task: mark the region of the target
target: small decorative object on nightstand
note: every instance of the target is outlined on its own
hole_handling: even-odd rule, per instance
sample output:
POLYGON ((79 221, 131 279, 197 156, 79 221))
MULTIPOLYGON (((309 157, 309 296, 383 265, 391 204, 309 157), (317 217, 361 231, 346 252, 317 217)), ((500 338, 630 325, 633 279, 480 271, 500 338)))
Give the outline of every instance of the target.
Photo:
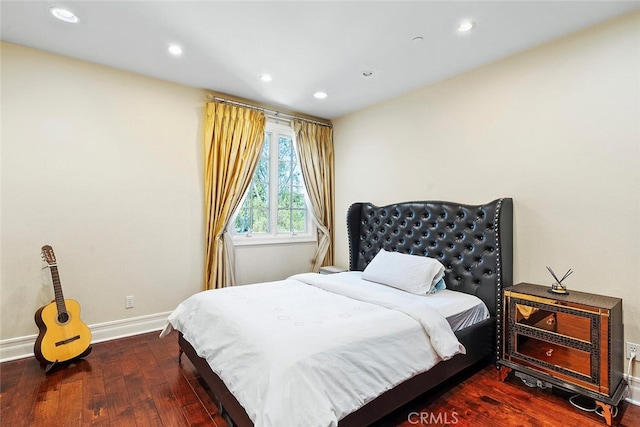
POLYGON ((321 266, 319 273, 324 275, 337 273, 349 271, 345 268, 344 268, 336 266, 323 266, 322 268, 321 266))
POLYGON ((560 280, 558 278, 551 268, 547 266, 546 268, 555 280, 555 281, 552 285, 551 289, 549 291, 550 293, 563 294, 568 294, 566 286, 562 283, 567 277, 574 272, 570 269, 568 270, 560 280))
POLYGON ((623 374, 622 299, 574 291, 569 294, 550 294, 548 286, 521 283, 504 289, 504 325, 502 358, 498 362, 501 366, 500 376, 503 381, 512 369, 558 387, 593 399, 609 427, 627 387, 623 374))

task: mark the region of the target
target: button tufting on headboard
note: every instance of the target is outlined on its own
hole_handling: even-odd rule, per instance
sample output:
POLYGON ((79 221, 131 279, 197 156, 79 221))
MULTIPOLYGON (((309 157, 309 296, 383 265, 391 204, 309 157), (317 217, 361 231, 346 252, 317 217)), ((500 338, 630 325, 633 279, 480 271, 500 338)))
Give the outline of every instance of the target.
POLYGON ((397 203, 385 206, 376 206, 370 203, 355 203, 349 209, 347 216, 350 250, 350 269, 362 271, 381 249, 436 258, 445 266, 445 281, 448 288, 476 295, 483 300, 494 317, 500 310, 501 287, 512 285, 512 199, 504 198, 482 205, 466 205, 457 203, 433 201, 397 203))

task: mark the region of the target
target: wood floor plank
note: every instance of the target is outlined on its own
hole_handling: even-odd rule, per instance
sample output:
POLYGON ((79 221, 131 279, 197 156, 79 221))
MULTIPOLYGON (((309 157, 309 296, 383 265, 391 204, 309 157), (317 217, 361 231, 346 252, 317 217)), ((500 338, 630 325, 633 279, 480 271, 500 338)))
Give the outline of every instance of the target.
POLYGON ((102 369, 96 369, 95 362, 91 365, 91 369, 85 372, 83 379, 82 390, 83 414, 83 420, 87 423, 93 425, 97 425, 109 422, 109 416, 107 406, 107 401, 104 383, 104 378, 102 369))
POLYGON ((37 396, 32 415, 32 421, 37 425, 51 420, 55 420, 58 409, 60 398, 60 388, 55 388, 49 389, 45 388, 40 390, 37 396))
MULTIPOLYGON (((13 392, 6 407, 3 404, 2 411, 2 425, 19 425, 26 420, 30 420, 35 406, 40 389, 39 385, 44 376, 43 370, 38 362, 34 360, 29 360, 26 364, 14 389, 7 389, 6 394, 13 392)), ((1 377, 0 381, 4 381, 1 377)))
POLYGON ((0 414, 7 413, 12 405, 16 395, 15 391, 22 376, 25 369, 27 360, 23 359, 24 360, 19 360, 8 363, 0 364, 0 414))
MULTIPOLYGON (((3 380, 0 383, 0 399, 4 400, 5 392, 16 386, 25 368, 27 360, 23 359, 8 363, 0 364, 0 378, 3 380)), ((11 392, 7 395, 10 396, 11 392)))
POLYGON ((114 425, 135 425, 135 421, 133 411, 123 375, 119 377, 115 377, 105 378, 106 406, 110 421, 114 425))
POLYGON ((126 357, 121 359, 119 363, 121 370, 123 376, 128 377, 142 376, 142 371, 143 365, 142 367, 139 360, 137 357, 126 357))
POLYGON ((153 387, 165 383, 166 379, 162 370, 154 356, 148 343, 145 343, 138 348, 147 350, 146 351, 136 352, 136 356, 140 364, 144 368, 142 372, 149 387, 153 387))
POLYGON ((138 400, 133 406, 134 416, 137 427, 151 427, 162 426, 163 424, 154 402, 153 398, 150 396, 143 400, 138 400))
POLYGON ((171 386, 171 390, 181 406, 186 406, 195 403, 200 403, 200 400, 197 395, 193 391, 191 385, 186 378, 178 373, 178 375, 171 381, 169 383, 171 386))
POLYGON ((172 392, 171 387, 168 383, 162 383, 151 388, 154 403, 157 409, 158 413, 164 424, 171 426, 188 426, 187 421, 182 411, 182 408, 172 392))
POLYGON ((110 420, 107 404, 107 400, 105 395, 92 395, 92 396, 83 398, 83 423, 92 425, 103 424, 108 424, 110 420))
POLYGON ((64 396, 59 402, 56 417, 61 426, 72 426, 81 425, 83 420, 82 391, 82 380, 75 380, 77 381, 61 383, 60 396, 64 396))
POLYGON ((124 377, 129 398, 132 403, 136 403, 140 401, 144 401, 152 398, 149 387, 146 382, 142 374, 140 373, 138 374, 129 375, 124 377))
POLYGON ((214 422, 211 416, 198 401, 184 406, 183 405, 182 410, 185 417, 189 426, 211 426, 214 422))
MULTIPOLYGON (((31 358, 0 364, 0 410, 2 426, 117 426, 204 426, 227 427, 204 382, 186 356, 178 363, 178 349, 176 333, 161 340, 156 332, 123 339, 94 344, 92 353, 84 360, 61 366, 47 375, 35 359, 31 358)), ((605 427, 603 419, 597 415, 578 410, 569 404, 567 393, 528 387, 511 374, 504 383, 499 380, 495 366, 486 366, 467 376, 456 377, 377 422, 373 427, 405 427, 447 425, 462 427, 542 427, 564 425, 587 427, 605 427)), ((620 414, 612 421, 615 427, 636 427, 640 425, 640 407, 624 402, 619 407, 620 414)))
POLYGON ((59 383, 66 383, 78 381, 80 379, 85 375, 85 371, 92 369, 89 362, 81 358, 80 360, 69 363, 64 366, 64 369, 60 369, 56 371, 56 374, 59 374, 61 378, 59 383))

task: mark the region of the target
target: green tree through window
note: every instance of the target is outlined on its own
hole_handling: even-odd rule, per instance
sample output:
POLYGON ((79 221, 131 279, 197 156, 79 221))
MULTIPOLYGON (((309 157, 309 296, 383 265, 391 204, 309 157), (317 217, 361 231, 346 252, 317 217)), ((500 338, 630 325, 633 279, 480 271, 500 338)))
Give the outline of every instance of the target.
POLYGON ((262 151, 256 171, 244 202, 238 211, 235 221, 235 233, 247 233, 251 232, 266 233, 270 232, 269 221, 269 211, 270 205, 269 188, 270 164, 269 164, 271 140, 271 133, 266 132, 262 151))
POLYGON ((236 213, 234 225, 234 234, 240 234, 253 235, 257 234, 274 236, 304 234, 309 232, 309 218, 304 195, 304 186, 297 158, 290 128, 267 121, 264 145, 259 162, 246 197, 243 203, 236 213))

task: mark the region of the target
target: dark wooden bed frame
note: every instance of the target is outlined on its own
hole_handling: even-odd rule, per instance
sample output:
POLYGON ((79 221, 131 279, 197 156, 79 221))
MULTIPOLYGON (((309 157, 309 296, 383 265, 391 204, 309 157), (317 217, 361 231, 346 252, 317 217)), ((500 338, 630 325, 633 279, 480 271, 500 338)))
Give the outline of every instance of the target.
MULTIPOLYGON (((445 280, 447 288, 479 296, 488 307, 491 318, 454 333, 466 349, 466 355, 459 354, 448 360, 439 363, 430 370, 407 380, 340 420, 340 427, 369 425, 465 369, 482 361, 496 361, 501 355, 501 332, 502 288, 513 285, 513 209, 512 198, 502 198, 484 205, 466 205, 457 203, 436 201, 406 202, 379 207, 369 203, 355 203, 347 211, 347 221, 351 271, 362 271, 381 249, 436 258, 446 267, 445 280)), ((179 338, 180 351, 185 353, 209 386, 223 413, 238 427, 249 427, 254 425, 244 409, 204 359, 200 357, 180 333, 179 338)))

